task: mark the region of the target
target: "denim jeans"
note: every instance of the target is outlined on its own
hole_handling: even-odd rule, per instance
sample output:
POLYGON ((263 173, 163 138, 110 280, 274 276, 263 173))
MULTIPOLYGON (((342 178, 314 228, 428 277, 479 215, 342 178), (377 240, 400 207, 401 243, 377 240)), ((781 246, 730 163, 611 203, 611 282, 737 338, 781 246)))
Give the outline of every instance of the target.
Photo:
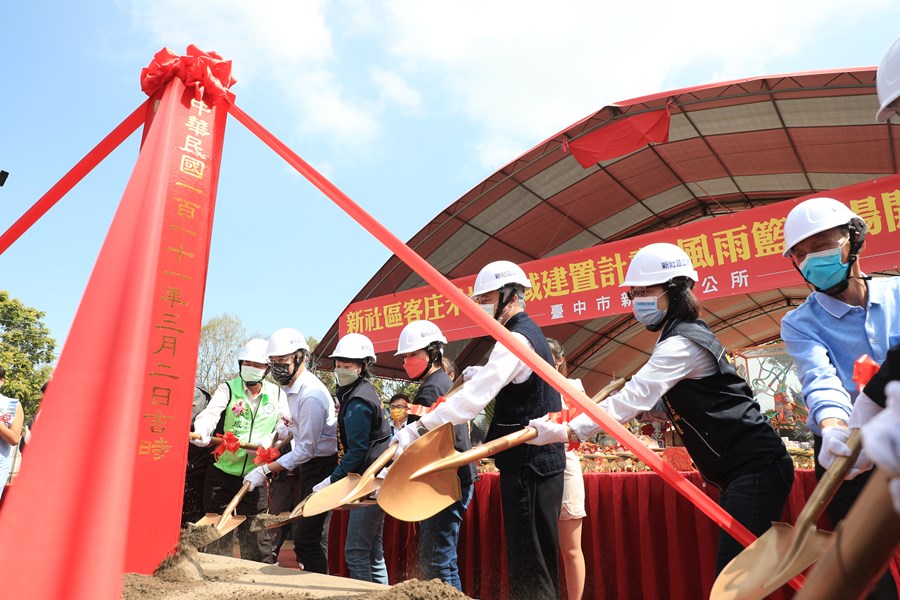
POLYGON ((462 591, 457 561, 457 549, 461 523, 473 495, 474 483, 470 482, 461 486, 461 499, 419 524, 419 557, 423 580, 438 579, 462 591))
MULTIPOLYGON (((740 476, 732 480, 719 495, 719 504, 738 521, 758 537, 770 528, 772 522, 781 520, 785 503, 792 487, 794 478, 793 463, 791 457, 786 454, 756 472, 740 476)), ((744 549, 742 545, 731 537, 725 530, 719 530, 718 549, 716 563, 716 573, 721 572, 728 563, 744 549)))
POLYGON ((382 542, 384 519, 385 514, 379 506, 373 505, 367 507, 351 509, 349 517, 347 535, 345 543, 345 558, 352 579, 388 584, 388 578, 382 542))

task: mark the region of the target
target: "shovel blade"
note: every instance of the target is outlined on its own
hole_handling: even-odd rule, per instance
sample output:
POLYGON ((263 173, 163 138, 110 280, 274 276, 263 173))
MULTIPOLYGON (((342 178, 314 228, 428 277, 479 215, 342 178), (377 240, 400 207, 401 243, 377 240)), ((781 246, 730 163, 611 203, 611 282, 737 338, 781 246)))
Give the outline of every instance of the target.
POLYGON ((370 494, 378 487, 372 480, 363 481, 360 474, 351 473, 342 479, 327 486, 321 490, 310 495, 305 504, 303 511, 304 516, 310 516, 323 513, 370 494))
POLYGON ((461 489, 456 467, 418 475, 412 478, 420 469, 438 460, 454 456, 457 452, 454 447, 454 435, 452 426, 447 423, 426 434, 407 448, 404 452, 391 466, 377 496, 377 502, 386 513, 399 520, 408 521, 420 521, 436 514, 461 498, 461 489))
POLYGON ((710 600, 761 600, 778 589, 817 560, 824 550, 831 534, 827 532, 816 530, 814 535, 807 535, 799 552, 794 550, 797 543, 797 532, 790 525, 783 523, 773 523, 772 527, 745 549, 726 566, 716 579, 710 595, 710 600), (789 564, 783 562, 791 555, 789 564))
POLYGON ((285 511, 277 514, 272 514, 266 513, 255 515, 251 521, 250 526, 250 531, 255 532, 280 527, 294 520, 291 516, 290 512, 285 511))
POLYGON ((246 516, 242 515, 230 515, 226 518, 221 520, 216 524, 215 528, 218 533, 223 536, 235 529, 246 520, 246 516))
POLYGON ((192 524, 196 527, 210 526, 215 527, 217 523, 221 520, 221 515, 214 513, 206 513, 202 518, 192 524))

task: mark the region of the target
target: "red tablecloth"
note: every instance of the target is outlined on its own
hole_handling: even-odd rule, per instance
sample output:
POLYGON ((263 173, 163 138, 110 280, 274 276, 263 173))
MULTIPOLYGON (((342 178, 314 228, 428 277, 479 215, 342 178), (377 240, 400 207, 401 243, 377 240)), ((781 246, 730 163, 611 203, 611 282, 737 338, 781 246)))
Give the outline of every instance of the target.
MULTIPOLYGON (((583 526, 583 546, 587 569, 584 599, 632 599, 663 598, 691 600, 707 598, 715 578, 715 557, 718 527, 653 472, 634 473, 585 473, 587 513, 583 526)), ((475 494, 463 524, 458 553, 463 589, 468 596, 484 600, 505 599, 507 579, 498 474, 482 474, 476 485, 475 494)), ((388 515, 384 530, 384 548, 391 584, 416 577, 416 525, 395 520, 388 515)), ((333 512, 329 537, 329 567, 332 574, 349 575, 343 559, 343 542, 346 536, 347 511, 333 512)), ((815 486, 815 476, 811 470, 796 471, 795 483, 785 510, 785 522, 793 523, 815 486)), ((697 472, 684 474, 714 500, 718 490, 705 484, 697 472)), ((771 598, 788 599, 794 594, 786 587, 771 598)))

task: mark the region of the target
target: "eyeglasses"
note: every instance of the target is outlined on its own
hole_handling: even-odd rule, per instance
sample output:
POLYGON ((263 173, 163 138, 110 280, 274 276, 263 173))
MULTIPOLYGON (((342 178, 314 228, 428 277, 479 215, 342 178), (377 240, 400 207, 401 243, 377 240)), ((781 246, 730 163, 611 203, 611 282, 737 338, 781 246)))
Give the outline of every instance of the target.
POLYGON ((850 236, 848 236, 836 241, 826 238, 815 240, 803 247, 803 242, 797 244, 800 248, 795 247, 786 255, 797 264, 802 265, 808 255, 830 250, 834 250, 836 243, 838 248, 841 249, 850 241, 850 236))
POLYGON ((408 410, 408 406, 404 405, 392 405, 391 404, 390 409, 399 409, 408 410))
POLYGON ((284 356, 270 356, 268 359, 268 363, 271 365, 285 365, 292 364, 294 360, 296 353, 284 356))
MULTIPOLYGON (((626 296, 629 300, 633 301, 635 298, 639 298, 647 296, 648 292, 646 287, 636 287, 626 292, 626 296)), ((661 296, 665 291, 664 291, 655 297, 661 296)))

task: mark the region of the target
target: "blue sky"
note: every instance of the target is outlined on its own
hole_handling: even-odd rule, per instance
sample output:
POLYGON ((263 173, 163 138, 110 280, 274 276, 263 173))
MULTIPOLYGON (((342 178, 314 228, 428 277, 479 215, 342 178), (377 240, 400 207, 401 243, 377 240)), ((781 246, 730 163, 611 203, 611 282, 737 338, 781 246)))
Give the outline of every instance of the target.
MULTIPOLYGON (((756 1, 750 10, 731 2, 643 2, 639 11, 625 4, 590 1, 372 1, 102 0, 83 2, 6 2, 0 14, 0 168, 11 173, 0 193, 0 228, 6 229, 117 124, 145 99, 139 87, 139 72, 164 45, 182 54, 190 42, 234 60, 237 104, 319 170, 402 239, 408 239, 439 212, 517 155, 605 105, 641 95, 728 79, 809 70, 875 65, 900 31, 900 3, 883 0, 756 1)), ((252 334, 290 325, 320 339, 358 290, 390 255, 387 250, 233 119, 227 127, 203 320, 225 312, 238 315, 252 334)), ((95 260, 135 160, 140 134, 134 135, 0 257, 0 289, 47 313, 44 320, 59 341, 64 341, 95 260)))

